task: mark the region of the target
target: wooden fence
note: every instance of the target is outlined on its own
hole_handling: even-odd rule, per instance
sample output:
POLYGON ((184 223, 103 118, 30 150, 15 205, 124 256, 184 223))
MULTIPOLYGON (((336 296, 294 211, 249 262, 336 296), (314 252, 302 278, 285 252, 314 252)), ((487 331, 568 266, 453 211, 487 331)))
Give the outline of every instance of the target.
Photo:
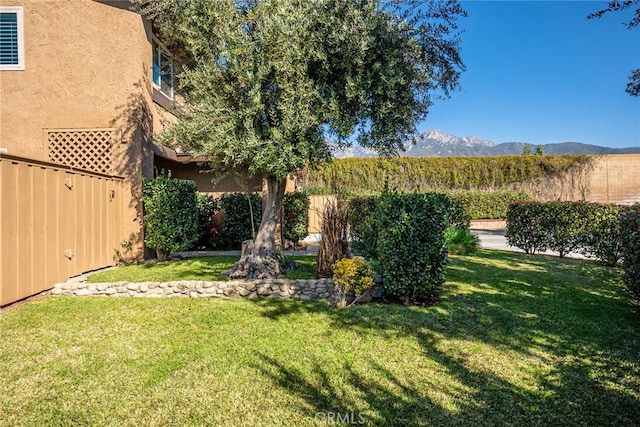
POLYGON ((123 178, 75 170, 69 167, 5 155, 0 156, 0 234, 2 238, 0 245, 0 307, 51 288, 54 284, 84 272, 115 264, 113 256, 126 236, 122 236, 123 206, 123 178))
POLYGON ((335 203, 336 197, 335 195, 310 195, 309 220, 309 225, 308 229, 309 233, 321 233, 321 222, 322 213, 326 204, 330 202, 335 203))

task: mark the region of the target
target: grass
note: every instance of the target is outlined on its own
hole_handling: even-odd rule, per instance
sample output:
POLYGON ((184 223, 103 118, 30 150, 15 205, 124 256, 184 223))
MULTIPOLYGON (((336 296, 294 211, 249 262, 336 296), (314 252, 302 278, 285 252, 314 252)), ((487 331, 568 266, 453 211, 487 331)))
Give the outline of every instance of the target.
MULTIPOLYGON (((190 258, 182 260, 130 265, 89 275, 87 279, 89 283, 101 283, 126 281, 131 282, 160 282, 190 280, 226 281, 230 278, 221 275, 222 272, 232 267, 238 256, 211 256, 207 257, 190 258)), ((302 255, 289 257, 299 263, 300 267, 294 270, 287 272, 285 276, 290 279, 310 279, 316 277, 315 264, 315 257, 302 255)))
POLYGON ((52 297, 31 302, 0 315, 0 425, 327 425, 327 412, 371 425, 637 425, 640 412, 640 318, 624 293, 618 271, 585 261, 482 250, 472 255, 451 258, 440 303, 428 308, 373 304, 338 310, 323 302, 285 300, 96 298, 52 297))

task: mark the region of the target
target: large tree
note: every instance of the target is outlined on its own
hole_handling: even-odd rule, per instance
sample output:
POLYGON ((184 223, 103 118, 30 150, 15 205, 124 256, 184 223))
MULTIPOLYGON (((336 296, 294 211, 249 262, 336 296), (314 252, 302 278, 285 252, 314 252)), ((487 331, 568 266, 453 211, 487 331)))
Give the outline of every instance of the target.
MULTIPOLYGON (((628 29, 632 29, 640 24, 640 0, 613 0, 608 2, 607 7, 588 15, 588 19, 600 18, 607 13, 612 12, 636 8, 631 19, 624 24, 628 29)), ((640 96, 640 68, 632 70, 629 76, 629 80, 625 91, 632 96, 640 96)))
POLYGON ((265 178, 267 183, 266 202, 261 224, 250 252, 245 253, 233 269, 232 277, 254 277, 275 274, 279 266, 272 256, 276 249, 274 236, 288 174, 307 165, 330 158, 330 139, 344 146, 355 142, 390 156, 403 149, 403 143, 415 132, 417 123, 425 118, 435 97, 446 96, 459 85, 458 78, 464 67, 459 54, 460 40, 456 30, 456 18, 466 15, 457 1, 303 0, 141 0, 142 12, 152 20, 165 42, 174 47, 182 66, 178 77, 180 94, 184 97, 184 106, 177 111, 178 121, 163 132, 163 142, 178 144, 195 155, 210 158, 212 170, 219 174, 242 170, 265 178))

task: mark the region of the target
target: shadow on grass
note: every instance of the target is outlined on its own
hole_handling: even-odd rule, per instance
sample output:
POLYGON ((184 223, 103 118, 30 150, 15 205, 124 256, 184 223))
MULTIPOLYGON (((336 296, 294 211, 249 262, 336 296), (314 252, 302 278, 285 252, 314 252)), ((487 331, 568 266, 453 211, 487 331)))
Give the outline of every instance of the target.
POLYGON ((263 316, 271 320, 287 319, 296 315, 307 314, 316 314, 332 312, 333 309, 328 302, 322 301, 306 301, 302 304, 299 300, 285 299, 271 300, 273 299, 259 299, 254 302, 262 307, 262 316, 263 316))
POLYGON ((158 262, 140 264, 123 266, 116 269, 101 272, 88 276, 88 281, 92 283, 125 281, 138 282, 148 282, 153 281, 157 282, 170 281, 193 280, 206 280, 225 281, 230 279, 226 276, 222 276, 221 273, 232 266, 238 258, 237 256, 216 256, 214 257, 200 257, 174 261, 158 262))
POLYGON ((398 336, 416 340, 422 350, 423 363, 433 364, 440 373, 420 379, 424 372, 415 372, 416 378, 397 375, 384 366, 393 366, 394 360, 360 360, 356 364, 344 362, 340 367, 342 380, 338 383, 330 369, 317 361, 311 377, 291 363, 261 354, 266 363, 256 367, 263 375, 306 402, 302 409, 311 417, 320 412, 349 413, 357 410, 363 413, 368 423, 389 425, 462 424, 636 425, 640 414, 640 320, 623 292, 618 271, 585 261, 493 251, 482 251, 471 256, 453 258, 447 270, 447 280, 440 305, 425 308, 370 304, 337 311, 326 304, 303 304, 293 301, 274 301, 263 305, 263 315, 270 319, 284 319, 305 313, 326 313, 333 329, 354 332, 365 341, 369 335, 398 336), (488 346, 503 354, 500 360, 475 363, 474 347, 488 346), (520 367, 530 379, 524 382, 517 379, 517 372, 503 373, 500 368, 506 363, 520 367), (452 379, 444 383, 442 392, 449 397, 439 398, 426 391, 438 388, 437 375, 447 375, 452 379), (432 381, 435 385, 427 390, 417 381, 432 381), (458 350, 454 343, 463 343, 458 350))
POLYGON ((341 382, 332 381, 336 374, 318 363, 314 365, 311 378, 303 371, 264 354, 260 354, 265 363, 255 366, 265 377, 270 378, 279 386, 302 398, 305 406, 299 410, 305 412, 307 417, 318 420, 318 414, 340 414, 349 418, 353 424, 398 425, 424 425, 427 420, 440 419, 449 415, 437 405, 395 376, 383 366, 374 362, 367 362, 371 368, 382 374, 386 381, 380 381, 364 376, 353 365, 345 364, 340 369, 341 382), (349 396, 349 387, 357 390, 358 398, 367 402, 369 407, 361 407, 355 399, 349 396))
MULTIPOLYGON (((228 281, 229 277, 220 274, 232 267, 239 257, 234 255, 216 255, 159 262, 149 262, 141 264, 128 265, 102 272, 95 273, 88 276, 88 281, 92 283, 125 281, 130 282, 151 282, 199 280, 228 281)), ((318 277, 315 270, 315 258, 307 256, 295 256, 290 259, 300 264, 299 268, 286 272, 286 279, 309 279, 318 277)))

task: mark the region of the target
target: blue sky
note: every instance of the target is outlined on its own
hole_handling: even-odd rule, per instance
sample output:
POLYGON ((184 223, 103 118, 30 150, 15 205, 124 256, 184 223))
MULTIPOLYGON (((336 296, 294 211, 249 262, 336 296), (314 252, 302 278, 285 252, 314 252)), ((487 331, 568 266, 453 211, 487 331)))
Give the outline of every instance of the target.
POLYGON ((462 35, 462 57, 468 70, 461 77, 462 90, 453 93, 449 100, 436 100, 427 119, 418 126, 419 133, 434 128, 458 136, 474 136, 499 143, 516 141, 537 144, 573 141, 612 147, 640 146, 640 97, 633 97, 624 92, 631 69, 640 67, 640 26, 628 31, 622 23, 629 20, 631 12, 614 12, 606 14, 600 19, 586 20, 587 15, 606 6, 606 1, 460 1, 469 16, 460 20, 462 35))

